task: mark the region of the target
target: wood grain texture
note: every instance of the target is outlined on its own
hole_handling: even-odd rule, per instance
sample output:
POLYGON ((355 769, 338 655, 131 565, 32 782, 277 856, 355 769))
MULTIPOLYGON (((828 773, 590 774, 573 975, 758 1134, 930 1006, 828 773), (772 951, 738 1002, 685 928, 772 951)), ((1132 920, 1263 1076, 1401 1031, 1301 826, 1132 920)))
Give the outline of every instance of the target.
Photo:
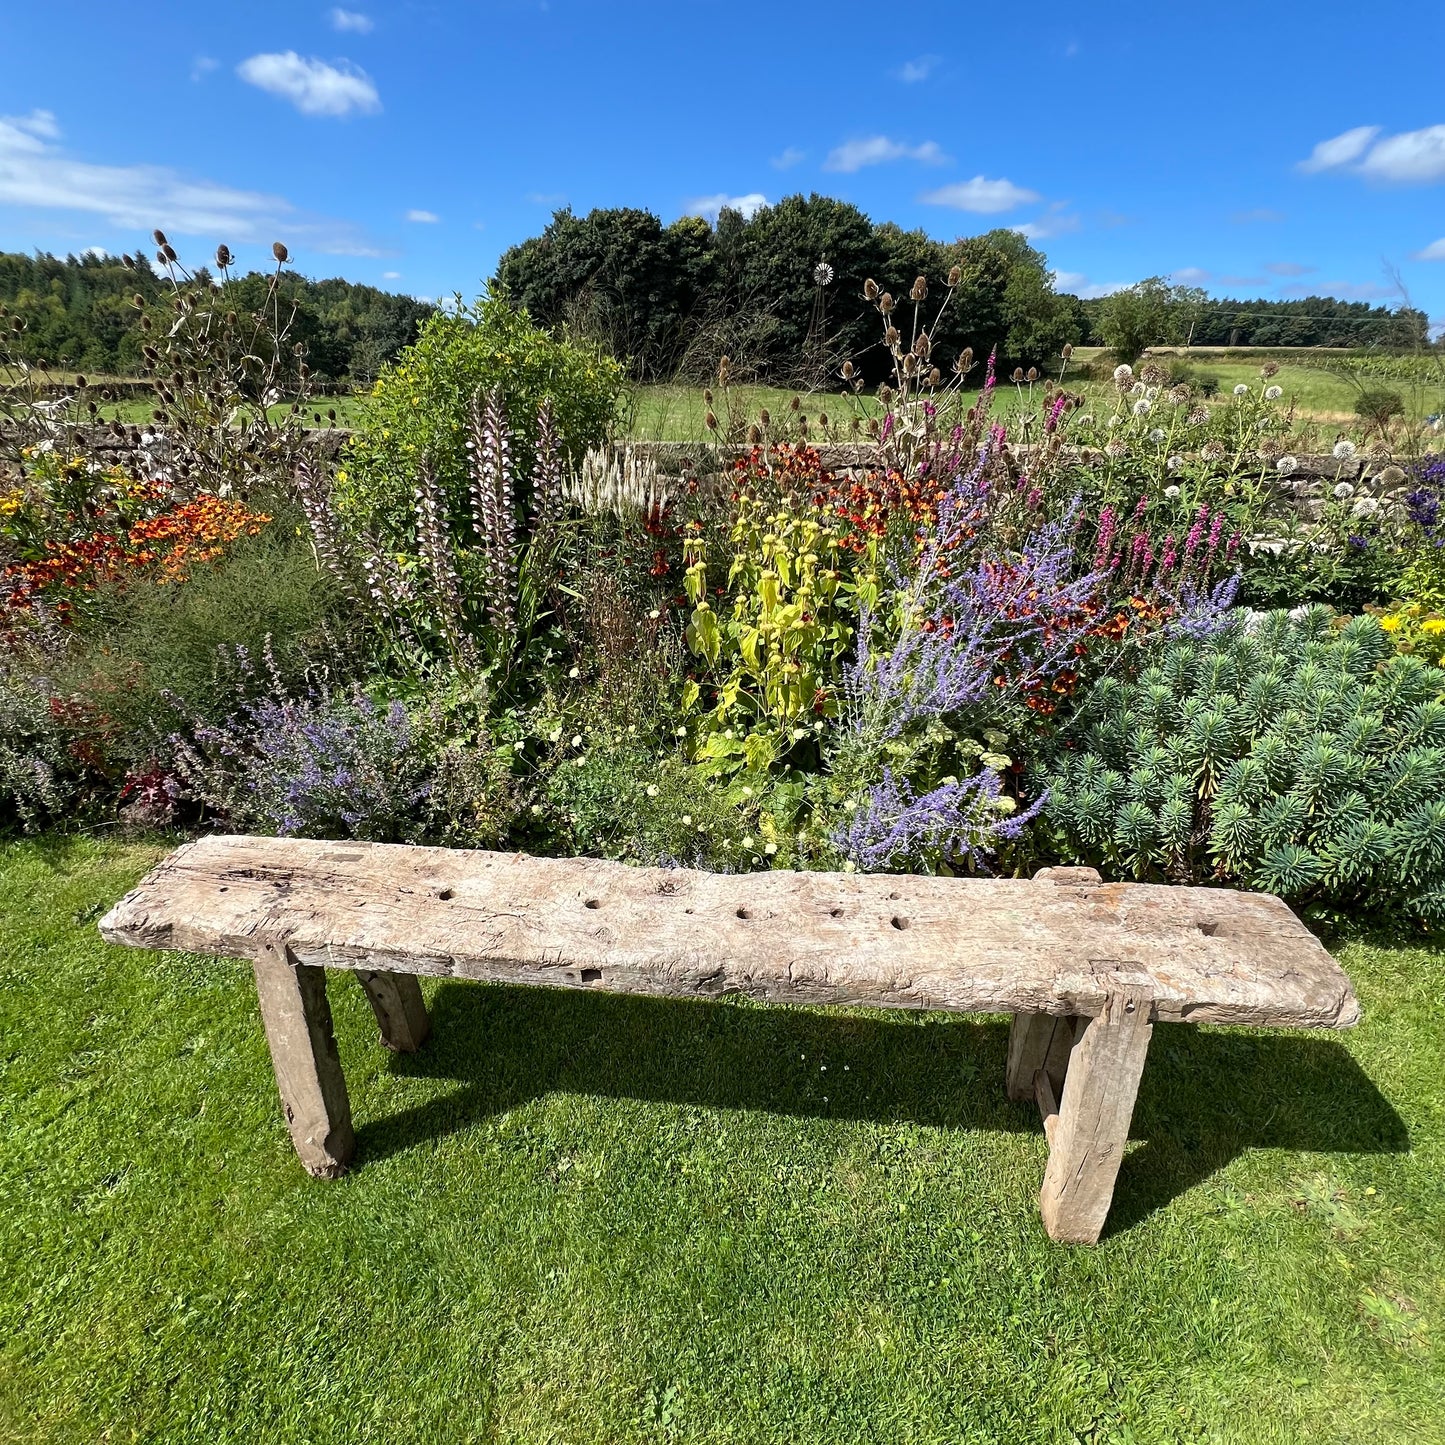
POLYGON ((296 1153, 307 1171, 317 1178, 336 1179, 344 1173, 354 1153, 355 1141, 348 1095, 333 1029, 324 969, 297 963, 283 944, 263 947, 252 960, 259 1002, 281 1102, 296 1153))
POLYGON ((639 868, 597 860, 543 859, 489 852, 216 835, 185 845, 166 859, 101 921, 101 933, 111 942, 250 958, 265 944, 284 943, 303 964, 672 996, 744 995, 783 1002, 1095 1016, 1119 988, 1148 986, 1156 1019, 1288 1027, 1349 1027, 1359 1016, 1353 990, 1338 965, 1281 900, 1264 894, 1071 880, 977 880, 908 876, 773 872, 737 875, 639 868))
POLYGON ((1055 1106, 1051 1081, 1045 1069, 1036 1076, 1050 1153, 1040 1197, 1041 1214, 1049 1237, 1064 1243, 1096 1244, 1108 1213, 1127 1138, 1152 1029, 1147 988, 1111 993, 1104 1013, 1090 1020, 1073 1045, 1061 1097, 1055 1106))
POLYGON ((358 969, 357 977, 376 1017, 383 1045, 392 1052, 411 1053, 420 1049, 430 1035, 430 1020, 417 978, 413 974, 358 969))

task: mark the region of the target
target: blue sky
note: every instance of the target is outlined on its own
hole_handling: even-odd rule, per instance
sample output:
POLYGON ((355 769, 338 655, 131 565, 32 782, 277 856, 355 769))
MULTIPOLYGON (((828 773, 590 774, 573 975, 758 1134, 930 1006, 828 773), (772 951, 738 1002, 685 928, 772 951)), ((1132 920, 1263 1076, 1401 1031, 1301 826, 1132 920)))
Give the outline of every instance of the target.
POLYGON ((301 0, 129 5, 80 0, 65 6, 5 4, 0 14, 0 249, 135 250, 159 224, 184 256, 200 260, 222 239, 249 265, 280 236, 308 275, 343 275, 420 295, 474 294, 505 247, 541 229, 554 206, 641 205, 664 217, 816 189, 946 240, 999 225, 1022 227, 1047 253, 1065 288, 1090 294, 1158 272, 1234 295, 1332 294, 1396 303, 1394 271, 1415 303, 1445 323, 1445 6, 1417 0, 1290 0, 1254 7, 999 6, 919 12, 850 4, 730 4, 349 0, 343 9, 301 0))

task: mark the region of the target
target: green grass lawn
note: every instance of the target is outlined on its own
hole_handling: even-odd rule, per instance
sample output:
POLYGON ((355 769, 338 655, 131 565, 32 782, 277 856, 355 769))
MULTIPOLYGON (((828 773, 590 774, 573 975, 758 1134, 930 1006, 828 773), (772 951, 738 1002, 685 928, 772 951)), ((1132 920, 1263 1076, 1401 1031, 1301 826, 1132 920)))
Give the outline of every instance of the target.
POLYGON ((1366 1011, 1353 1034, 1312 1036, 1158 1026, 1107 1236, 1096 1250, 1050 1244, 1035 1208, 1046 1152, 1036 1113, 1003 1098, 1004 1020, 684 1002, 426 981, 435 1037, 416 1057, 388 1057, 355 982, 336 974, 331 990, 358 1130, 358 1168, 337 1185, 307 1179, 290 1152, 245 965, 107 948, 94 920, 164 850, 81 840, 0 846, 0 1192, 0 1439, 18 1441, 988 1442, 1445 1442, 1445 1037, 1439 1012, 1445 953, 1411 943, 1356 941, 1341 949, 1366 1011))

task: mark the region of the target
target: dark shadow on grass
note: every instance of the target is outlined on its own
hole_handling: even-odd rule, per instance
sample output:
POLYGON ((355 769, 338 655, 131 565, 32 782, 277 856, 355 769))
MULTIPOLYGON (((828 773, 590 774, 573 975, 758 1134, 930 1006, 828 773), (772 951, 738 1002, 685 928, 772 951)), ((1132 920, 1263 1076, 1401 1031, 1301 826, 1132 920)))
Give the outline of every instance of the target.
MULTIPOLYGON (((1008 1025, 993 1019, 905 1014, 859 1017, 829 1011, 447 982, 432 997, 432 1039, 420 1053, 391 1061, 400 1075, 457 1080, 459 1089, 418 1108, 359 1125, 358 1163, 384 1158, 553 1092, 814 1117, 1042 1134, 1036 1108, 1009 1102, 1002 1090, 1008 1025)), ((1108 1227, 1110 1235, 1137 1223, 1251 1148, 1360 1153, 1404 1152, 1410 1141, 1403 1122, 1337 1039, 1297 1033, 1252 1034, 1156 1025, 1131 1132, 1136 1144, 1122 1165, 1108 1227)))

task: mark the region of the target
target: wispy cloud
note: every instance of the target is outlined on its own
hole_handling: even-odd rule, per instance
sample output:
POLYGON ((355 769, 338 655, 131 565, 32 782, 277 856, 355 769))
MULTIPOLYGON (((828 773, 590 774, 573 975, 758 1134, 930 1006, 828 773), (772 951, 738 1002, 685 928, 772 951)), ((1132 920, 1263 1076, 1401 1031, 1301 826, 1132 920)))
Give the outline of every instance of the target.
POLYGON ((1081 228, 1081 217, 1067 211, 1068 201, 1053 202, 1045 213, 1028 222, 1022 223, 1011 228, 1029 240, 1039 240, 1077 231, 1081 228))
POLYGON ((997 214, 1039 201, 1042 197, 1034 191, 1018 186, 1006 179, 990 179, 980 175, 968 181, 947 185, 923 194, 919 199, 926 204, 945 206, 979 214, 997 214))
POLYGON ((193 83, 198 83, 218 68, 219 62, 211 56, 199 55, 193 61, 190 72, 190 78, 193 83))
POLYGON ((291 102, 303 114, 314 116, 343 117, 356 112, 366 114, 380 112, 381 104, 377 88, 365 72, 345 61, 332 64, 316 59, 304 59, 293 51, 254 55, 237 66, 237 74, 248 83, 291 102))
POLYGON ((1253 208, 1232 213, 1230 219, 1232 223, 1241 225, 1258 224, 1274 224, 1281 223, 1287 218, 1283 212, 1270 208, 1253 208))
POLYGON ((789 145, 780 154, 772 158, 770 163, 775 169, 784 170, 792 168, 806 158, 806 154, 803 150, 789 145))
POLYGON ((405 214, 405 220, 410 223, 429 224, 439 223, 441 218, 438 214, 424 209, 410 209, 405 214))
POLYGON ((1430 244, 1414 255, 1414 259, 1425 261, 1445 261, 1445 237, 1430 244))
POLYGON ((683 214, 703 217, 715 221, 724 208, 738 211, 746 218, 750 218, 768 204, 766 196, 761 193, 750 193, 739 196, 731 196, 724 192, 695 198, 685 203, 683 214))
POLYGON ((934 73, 941 62, 941 57, 929 54, 909 60, 892 72, 893 77, 904 84, 917 84, 925 81, 934 73))
POLYGON ((146 232, 157 226, 180 235, 198 235, 232 244, 267 243, 279 238, 331 254, 370 256, 381 254, 355 224, 303 213, 282 197, 182 176, 170 168, 151 165, 122 166, 94 164, 72 158, 57 144, 61 133, 53 113, 36 110, 25 117, 0 117, 0 205, 71 211, 100 216, 118 228, 146 232))
POLYGON ((1187 267, 1171 272, 1170 279, 1177 284, 1191 286, 1200 286, 1213 279, 1212 273, 1205 269, 1197 267, 1187 267))
POLYGON ((912 146, 883 135, 847 141, 830 152, 823 164, 824 171, 853 174, 864 167, 907 159, 927 164, 946 164, 949 159, 935 141, 928 141, 912 146))
POLYGON ((389 270, 382 273, 382 279, 387 280, 396 280, 401 279, 402 273, 394 270, 389 270))
POLYGON ((1219 279, 1220 285, 1234 287, 1258 287, 1266 284, 1266 278, 1261 276, 1221 275, 1219 279))
POLYGON ((525 199, 529 204, 554 208, 563 205, 567 199, 565 193, 531 191, 526 194, 525 199))
POLYGON ((333 29, 341 33, 370 34, 375 27, 374 21, 366 14, 334 6, 329 12, 329 19, 333 29))
POLYGON ((1126 289, 1130 282, 1093 283, 1082 273, 1055 270, 1052 274, 1056 290, 1062 293, 1075 295, 1085 299, 1094 299, 1113 294, 1118 291, 1126 289))
POLYGON ((1445 125, 1434 125, 1417 130, 1384 137, 1380 126, 1357 127, 1316 145, 1308 158, 1298 168, 1307 173, 1346 170, 1373 180, 1406 184, 1428 184, 1445 180, 1445 125))
POLYGON ((1310 295, 1327 296, 1349 300, 1375 300, 1399 296, 1399 288, 1375 283, 1355 283, 1342 280, 1336 280, 1325 283, 1311 284, 1299 283, 1281 287, 1279 292, 1283 295, 1304 296, 1310 295))
POLYGON ((1266 263, 1263 269, 1274 275, 1284 277, 1295 277, 1308 274, 1317 268, 1298 263, 1285 261, 1266 263))

